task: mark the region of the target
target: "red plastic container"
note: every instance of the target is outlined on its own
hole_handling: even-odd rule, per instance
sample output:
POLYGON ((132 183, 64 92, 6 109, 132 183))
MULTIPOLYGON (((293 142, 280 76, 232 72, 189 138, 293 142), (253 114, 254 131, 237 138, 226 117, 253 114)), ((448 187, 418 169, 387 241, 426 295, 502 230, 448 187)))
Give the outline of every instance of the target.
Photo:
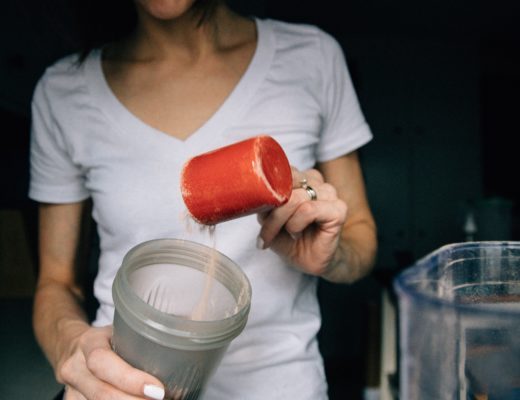
POLYGON ((282 148, 272 137, 263 135, 255 137, 199 155, 187 161, 183 168, 181 176, 181 190, 184 201, 190 214, 197 222, 207 225, 212 225, 235 218, 251 214, 270 210, 287 202, 291 194, 292 188, 292 180, 291 169, 285 153, 282 148))

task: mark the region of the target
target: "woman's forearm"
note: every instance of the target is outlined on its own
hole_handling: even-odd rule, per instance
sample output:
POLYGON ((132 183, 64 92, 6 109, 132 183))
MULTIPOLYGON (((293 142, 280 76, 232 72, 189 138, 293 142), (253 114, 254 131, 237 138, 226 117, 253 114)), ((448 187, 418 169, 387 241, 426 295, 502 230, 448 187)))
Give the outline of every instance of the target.
POLYGON ((76 270, 75 263, 84 202, 65 204, 41 204, 39 209, 40 269, 34 302, 33 323, 36 338, 56 372, 60 360, 64 357, 75 337, 88 327, 87 319, 82 307, 82 296, 81 291, 76 284, 76 270))
POLYGON ((321 276, 327 280, 340 283, 351 283, 367 275, 371 270, 375 263, 377 248, 377 227, 368 203, 362 171, 357 152, 353 152, 349 154, 330 161, 319 164, 319 168, 327 181, 335 187, 339 198, 345 202, 348 208, 346 221, 339 239, 339 244, 327 269, 321 276))
POLYGON ((89 326, 86 315, 82 307, 82 297, 76 290, 72 289, 61 283, 53 281, 39 282, 35 295, 33 318, 34 329, 37 340, 55 371, 57 371, 60 361, 65 359, 68 354, 72 349, 71 345, 89 326))

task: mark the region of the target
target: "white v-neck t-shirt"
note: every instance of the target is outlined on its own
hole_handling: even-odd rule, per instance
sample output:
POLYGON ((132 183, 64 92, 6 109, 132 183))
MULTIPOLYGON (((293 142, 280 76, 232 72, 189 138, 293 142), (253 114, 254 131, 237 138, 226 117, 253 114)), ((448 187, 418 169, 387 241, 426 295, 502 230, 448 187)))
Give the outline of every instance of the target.
MULTIPOLYGON (((100 303, 94 326, 112 324, 114 308, 111 293, 112 282, 126 252, 139 243, 156 238, 181 238, 213 246, 212 238, 196 229, 186 230, 185 210, 180 191, 180 171, 185 161, 192 156, 259 134, 272 135, 284 148, 291 164, 302 170, 351 152, 368 142, 372 136, 360 109, 341 49, 334 39, 316 27, 257 19, 258 44, 251 62, 240 81, 218 110, 204 125, 185 140, 180 140, 148 125, 127 110, 114 95, 105 80, 101 66, 101 50, 94 50, 82 64, 78 64, 76 55, 62 59, 47 69, 37 86, 33 100, 30 197, 38 202, 55 203, 75 202, 91 197, 100 240, 99 272, 95 281, 94 292, 100 303)), ((259 225, 254 215, 219 224, 215 231, 217 249, 236 262, 248 276, 252 286, 252 303, 247 327, 231 344, 206 391, 204 400, 327 399, 327 387, 316 338, 321 319, 316 293, 316 278, 302 273, 288 265, 274 252, 255 248, 259 225)))

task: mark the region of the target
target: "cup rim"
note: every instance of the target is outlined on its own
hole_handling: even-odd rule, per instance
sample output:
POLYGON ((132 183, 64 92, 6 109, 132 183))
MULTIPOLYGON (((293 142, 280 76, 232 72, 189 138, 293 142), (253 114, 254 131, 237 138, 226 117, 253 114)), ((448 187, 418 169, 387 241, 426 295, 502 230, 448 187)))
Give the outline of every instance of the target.
POLYGON ((217 345, 231 340, 239 334, 245 326, 249 312, 252 292, 250 283, 246 275, 236 263, 220 252, 208 246, 188 240, 180 239, 162 238, 143 242, 130 249, 124 257, 113 284, 113 298, 116 311, 123 320, 134 329, 163 344, 170 343, 170 339, 174 337, 185 346, 217 345), (136 269, 153 263, 146 263, 142 265, 136 261, 135 257, 148 251, 153 252, 154 263, 169 263, 160 259, 169 256, 168 252, 174 251, 181 252, 185 256, 191 255, 199 257, 209 256, 210 252, 216 251, 216 263, 236 278, 241 286, 241 293, 237 301, 237 311, 228 317, 216 320, 191 320, 172 314, 168 314, 160 311, 148 304, 133 291, 129 282, 129 275, 136 269))
POLYGON ((419 260, 414 264, 404 270, 395 277, 393 281, 393 286, 399 297, 413 298, 415 303, 437 307, 441 307, 466 314, 487 314, 491 317, 511 317, 515 319, 520 319, 520 306, 517 311, 508 306, 505 306, 500 303, 458 303, 444 299, 414 288, 412 284, 419 280, 425 281, 420 275, 424 275, 424 271, 430 271, 436 267, 436 262, 442 255, 454 250, 469 249, 489 249, 494 248, 499 249, 508 248, 518 250, 520 259, 520 242, 516 241, 479 241, 475 242, 467 242, 447 244, 432 252, 419 260))

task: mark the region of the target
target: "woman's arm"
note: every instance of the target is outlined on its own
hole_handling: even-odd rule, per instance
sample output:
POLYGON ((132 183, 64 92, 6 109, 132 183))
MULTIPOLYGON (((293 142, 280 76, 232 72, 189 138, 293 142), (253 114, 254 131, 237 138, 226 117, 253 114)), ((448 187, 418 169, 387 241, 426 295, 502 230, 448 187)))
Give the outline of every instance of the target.
POLYGON ((368 203, 362 172, 356 152, 318 165, 318 169, 322 172, 325 181, 335 187, 338 198, 344 201, 348 208, 346 221, 343 227, 338 247, 335 253, 334 257, 327 270, 322 277, 328 280, 338 282, 352 282, 361 278, 369 272, 375 263, 377 248, 377 231, 375 222, 368 203))
POLYGON ((82 307, 83 296, 76 280, 75 266, 76 252, 79 241, 83 203, 54 205, 46 204, 40 205, 40 270, 35 297, 33 323, 37 339, 53 367, 58 381, 66 385, 66 400, 77 400, 107 398, 115 398, 125 400, 151 398, 161 399, 164 395, 163 386, 156 378, 127 364, 112 351, 110 343, 112 327, 94 328, 90 326, 82 307))
POLYGON ((354 152, 333 160, 319 164, 317 169, 308 170, 304 172, 293 170, 293 192, 287 204, 259 217, 262 227, 259 237, 259 247, 264 248, 269 247, 285 258, 296 267, 310 274, 321 276, 325 279, 336 282, 352 282, 366 275, 374 265, 377 246, 376 226, 366 198, 365 187, 357 153, 354 152), (303 178, 315 191, 318 199, 312 200, 302 185, 303 178))
POLYGON ((81 305, 83 296, 75 278, 75 259, 81 225, 81 218, 83 207, 83 203, 54 205, 42 204, 39 209, 39 246, 40 262, 39 273, 35 296, 33 321, 36 337, 53 368, 58 372, 60 367, 60 362, 67 351, 68 343, 78 337, 89 327, 87 319, 81 305))

